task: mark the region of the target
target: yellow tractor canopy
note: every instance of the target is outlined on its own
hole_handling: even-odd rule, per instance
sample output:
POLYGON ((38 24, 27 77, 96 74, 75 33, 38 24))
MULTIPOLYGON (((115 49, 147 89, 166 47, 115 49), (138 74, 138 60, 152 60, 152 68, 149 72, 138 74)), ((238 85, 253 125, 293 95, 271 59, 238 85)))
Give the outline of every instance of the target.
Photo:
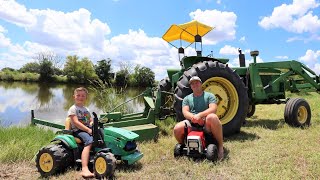
POLYGON ((195 20, 192 21, 187 23, 176 25, 172 25, 162 37, 163 39, 169 43, 176 40, 183 40, 187 42, 191 43, 195 42, 195 37, 196 35, 200 35, 202 37, 213 29, 213 27, 208 26, 199 22, 195 20))

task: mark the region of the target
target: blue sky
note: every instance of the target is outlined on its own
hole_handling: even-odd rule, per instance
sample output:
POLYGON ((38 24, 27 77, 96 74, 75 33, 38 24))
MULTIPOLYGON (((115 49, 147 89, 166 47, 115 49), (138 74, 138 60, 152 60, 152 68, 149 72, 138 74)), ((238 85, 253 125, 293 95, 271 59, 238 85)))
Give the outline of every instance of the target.
MULTIPOLYGON (((315 0, 289 0, 285 1, 269 0, 250 1, 246 0, 163 0, 159 1, 137 0, 67 0, 0 0, 0 68, 9 67, 17 69, 29 62, 33 62, 36 54, 43 52, 51 52, 63 58, 69 55, 77 55, 81 57, 89 57, 95 65, 97 60, 109 58, 112 60, 112 66, 115 71, 119 68, 120 62, 126 62, 130 67, 139 64, 151 68, 156 74, 156 79, 160 80, 166 76, 166 68, 179 68, 179 63, 177 50, 165 42, 161 37, 172 24, 180 24, 196 20, 216 28, 204 37, 203 54, 208 55, 212 50, 214 57, 229 58, 230 67, 238 66, 238 53, 236 49, 240 48, 246 53, 247 65, 252 61, 249 51, 260 50, 258 62, 297 60, 302 62, 319 74, 320 70, 320 21, 319 17, 320 11, 320 2, 315 0)), ((186 51, 186 55, 194 55, 194 49, 190 46, 186 51)))

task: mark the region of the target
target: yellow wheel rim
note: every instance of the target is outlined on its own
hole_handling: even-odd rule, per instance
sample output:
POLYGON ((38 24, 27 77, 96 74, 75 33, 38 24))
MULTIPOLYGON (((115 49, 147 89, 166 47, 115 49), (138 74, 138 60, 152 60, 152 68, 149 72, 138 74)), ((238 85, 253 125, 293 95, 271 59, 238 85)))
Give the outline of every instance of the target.
POLYGON ((232 83, 228 80, 224 78, 220 77, 212 77, 204 82, 202 85, 202 89, 205 91, 213 93, 216 97, 218 101, 217 105, 218 105, 217 111, 216 113, 220 120, 222 124, 226 124, 232 120, 236 114, 238 109, 239 103, 238 93, 237 93, 236 89, 232 83))
POLYGON ((52 170, 53 166, 53 160, 52 156, 48 153, 43 153, 40 157, 39 162, 41 170, 45 172, 50 172, 52 170))
POLYGON ((297 116, 297 120, 302 124, 304 124, 306 122, 308 115, 307 109, 303 106, 302 106, 298 108, 297 116))
POLYGON ((104 174, 107 170, 107 164, 106 160, 102 157, 98 157, 96 160, 95 164, 95 168, 98 173, 100 174, 104 174))

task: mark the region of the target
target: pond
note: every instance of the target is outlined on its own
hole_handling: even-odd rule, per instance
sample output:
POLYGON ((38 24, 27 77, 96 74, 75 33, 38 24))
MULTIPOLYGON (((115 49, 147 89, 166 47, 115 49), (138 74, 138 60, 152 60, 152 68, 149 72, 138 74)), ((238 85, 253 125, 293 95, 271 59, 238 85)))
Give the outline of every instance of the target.
MULTIPOLYGON (((56 123, 63 124, 67 115, 67 112, 69 108, 74 102, 72 97, 74 89, 82 85, 68 84, 58 84, 38 83, 6 82, 0 81, 0 126, 4 127, 15 126, 24 126, 30 124, 31 118, 31 110, 34 110, 35 117, 56 123)), ((103 108, 98 98, 95 98, 95 91, 92 90, 92 87, 85 86, 89 91, 89 97, 86 106, 89 108, 90 112, 95 112, 98 114, 108 111, 103 108)), ((122 93, 126 100, 136 96, 143 92, 144 89, 132 88, 127 88, 124 93, 122 93)), ((134 112, 138 112, 143 111, 144 107, 142 96, 141 98, 130 101, 130 106, 134 108, 134 112)), ((113 107, 115 107, 119 104, 114 104, 113 107)))

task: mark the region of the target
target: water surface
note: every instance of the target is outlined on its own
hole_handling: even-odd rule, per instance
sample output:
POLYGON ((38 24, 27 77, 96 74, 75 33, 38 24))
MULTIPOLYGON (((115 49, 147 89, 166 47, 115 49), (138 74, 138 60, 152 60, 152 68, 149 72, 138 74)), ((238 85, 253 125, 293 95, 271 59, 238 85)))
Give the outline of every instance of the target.
MULTIPOLYGON (((68 84, 59 84, 37 83, 9 82, 0 81, 0 126, 7 127, 15 125, 19 126, 29 124, 31 120, 31 110, 35 111, 35 117, 57 123, 63 124, 69 108, 74 102, 72 97, 74 89, 80 85, 68 84)), ((95 96, 94 92, 87 86, 89 90, 89 96, 87 106, 91 112, 95 112, 99 114, 105 111, 95 96)), ((132 89, 127 89, 125 93, 126 99, 129 99, 141 93, 143 89, 130 88, 132 89)), ((144 106, 141 98, 136 100, 131 102, 136 112, 143 111, 144 106)), ((117 104, 113 104, 114 108, 117 104)))

